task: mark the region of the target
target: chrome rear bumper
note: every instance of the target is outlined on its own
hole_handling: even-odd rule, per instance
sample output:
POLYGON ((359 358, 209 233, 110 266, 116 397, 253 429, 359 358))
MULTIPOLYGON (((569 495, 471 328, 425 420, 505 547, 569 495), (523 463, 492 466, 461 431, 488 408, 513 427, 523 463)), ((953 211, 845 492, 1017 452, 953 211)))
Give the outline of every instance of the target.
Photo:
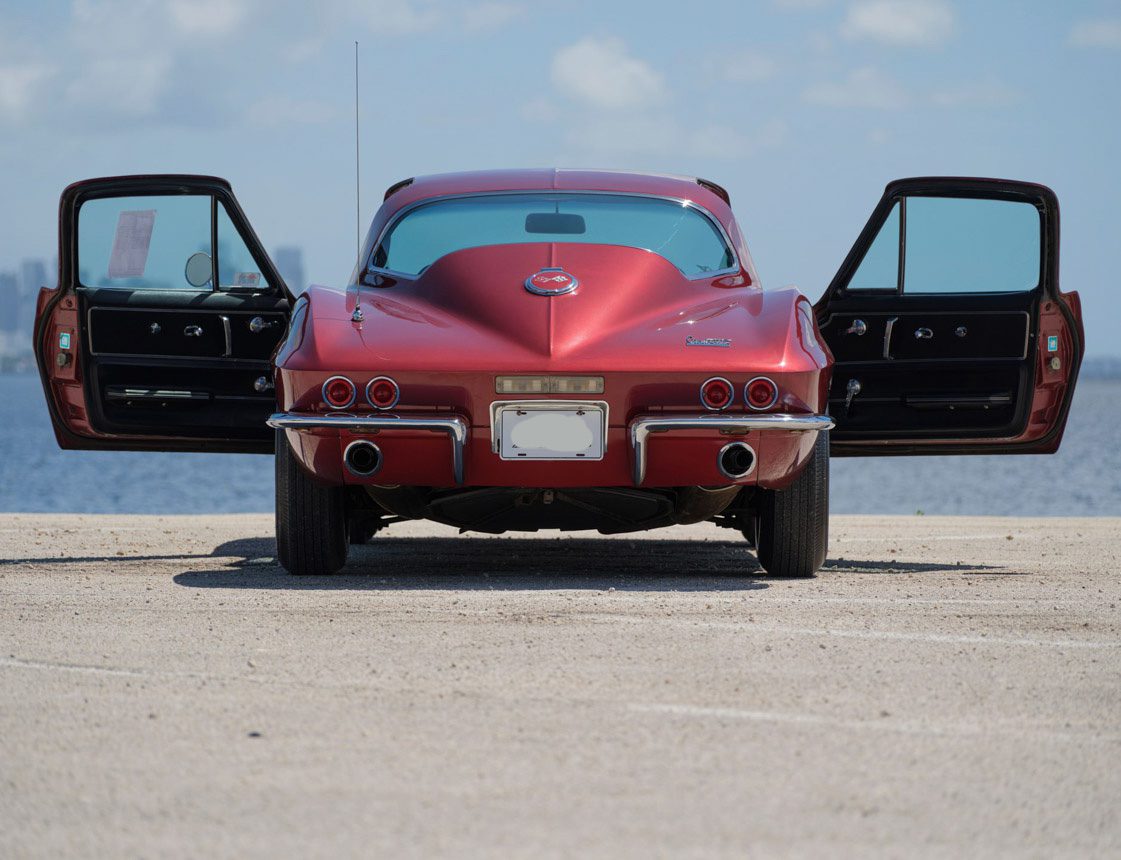
POLYGON ((350 430, 356 432, 372 432, 382 430, 418 430, 447 433, 452 443, 453 474, 456 485, 462 484, 464 480, 464 451, 469 427, 464 419, 454 416, 446 418, 415 418, 380 415, 359 416, 338 414, 306 415, 291 413, 275 413, 267 421, 268 426, 276 429, 295 430, 323 429, 350 430))
MULTIPOLYGON (((728 435, 742 435, 752 431, 816 432, 832 428, 835 424, 829 416, 818 415, 767 414, 753 415, 704 414, 688 416, 639 416, 629 423, 629 438, 634 454, 634 484, 641 485, 645 479, 648 436, 652 433, 687 430, 710 430, 728 435)), ((419 430, 446 433, 452 444, 453 474, 456 485, 464 483, 464 464, 468 425, 463 418, 456 416, 444 418, 414 418, 385 415, 360 416, 340 414, 317 414, 275 413, 267 421, 268 426, 276 429, 293 430, 331 429, 358 432, 373 432, 383 430, 419 430)))
POLYGON ((745 434, 751 431, 815 432, 832 428, 835 424, 829 416, 819 415, 775 414, 744 415, 711 414, 687 416, 639 416, 629 424, 629 436, 634 455, 634 482, 637 487, 645 481, 646 467, 646 444, 649 434, 677 430, 711 430, 727 434, 745 434))

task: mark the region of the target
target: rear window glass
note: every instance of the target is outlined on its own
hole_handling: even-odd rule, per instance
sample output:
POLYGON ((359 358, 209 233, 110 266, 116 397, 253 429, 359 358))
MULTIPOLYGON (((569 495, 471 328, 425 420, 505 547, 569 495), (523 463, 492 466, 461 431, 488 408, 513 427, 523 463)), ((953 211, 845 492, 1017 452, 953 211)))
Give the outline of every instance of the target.
POLYGON ((481 246, 546 242, 619 245, 647 250, 665 258, 690 278, 727 270, 735 265, 735 256, 712 218, 691 204, 657 198, 606 194, 543 193, 488 195, 438 200, 415 207, 395 222, 373 255, 375 267, 416 276, 437 260, 454 251, 481 246))

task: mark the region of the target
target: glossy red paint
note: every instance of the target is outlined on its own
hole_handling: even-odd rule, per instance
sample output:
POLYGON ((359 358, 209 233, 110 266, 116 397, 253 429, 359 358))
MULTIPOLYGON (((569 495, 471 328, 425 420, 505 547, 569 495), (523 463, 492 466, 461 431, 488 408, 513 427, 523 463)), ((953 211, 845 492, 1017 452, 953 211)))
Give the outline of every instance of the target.
MULTIPOLYGON (((328 375, 348 374, 361 390, 373 377, 391 375, 401 388, 393 413, 415 417, 457 414, 470 426, 465 462, 465 483, 474 486, 576 487, 633 485, 633 456, 627 435, 629 423, 639 414, 704 412, 698 400, 700 385, 714 374, 730 380, 729 415, 748 411, 738 394, 749 379, 767 372, 783 387, 776 411, 816 414, 824 410, 831 358, 816 339, 802 331, 796 290, 763 293, 727 201, 690 178, 593 171, 529 170, 468 173, 420 178, 391 194, 372 222, 362 255, 367 258, 385 228, 401 210, 435 197, 523 190, 573 190, 643 194, 687 200, 712 214, 730 238, 741 265, 738 273, 689 280, 662 256, 638 249, 600 245, 545 243, 470 248, 446 255, 416 278, 376 276, 368 285, 356 273, 346 294, 312 286, 299 348, 277 355, 278 406, 285 412, 314 413, 320 410, 318 392, 328 375), (501 374, 592 374, 604 377, 610 424, 603 460, 587 462, 501 460, 491 448, 490 404, 498 399, 494 377, 501 374), (538 295, 529 286, 561 294, 538 295)), ((362 480, 338 470, 341 451, 356 436, 346 431, 316 430, 314 446, 296 448, 306 466, 322 477, 354 483, 453 485, 447 438, 383 429, 376 438, 384 460, 376 475, 362 480)), ((713 432, 672 433, 651 441, 645 486, 728 485, 717 466, 718 451, 731 438, 713 432)), ((737 483, 780 486, 791 480, 810 450, 786 433, 750 433, 759 461, 752 473, 737 483)), ((358 415, 374 412, 362 399, 350 409, 358 415)), ((550 395, 555 400, 581 400, 578 396, 550 395)))
MULTIPOLYGON (((749 411, 740 394, 749 380, 766 372, 783 391, 774 411, 816 415, 824 409, 830 359, 815 337, 807 337, 796 290, 761 291, 744 270, 739 287, 729 288, 724 278, 689 280, 664 258, 646 251, 618 246, 543 243, 470 248, 442 257, 417 278, 397 280, 388 290, 353 285, 346 294, 313 286, 299 348, 277 356, 279 406, 286 412, 313 413, 321 410, 319 391, 328 376, 345 373, 361 389, 377 376, 393 376, 401 390, 393 413, 417 417, 456 414, 470 425, 464 482, 473 486, 632 486, 633 462, 626 429, 637 414, 704 412, 698 396, 703 382, 716 374, 730 382, 730 402, 720 414, 743 414, 749 411), (495 376, 503 373, 602 375, 610 429, 602 461, 504 461, 491 450, 490 404, 502 398, 495 391, 495 376), (580 282, 574 292, 552 296, 536 295, 525 286, 536 274, 560 270, 580 282)), ((730 437, 711 432, 673 433, 652 441, 645 486, 729 485, 717 467, 717 454, 730 437)), ((384 460, 376 475, 363 479, 341 474, 346 483, 452 485, 447 439, 385 429, 376 435, 384 460)), ((739 483, 779 486, 789 483, 809 452, 804 445, 766 437, 791 434, 768 431, 751 434, 759 465, 739 483)), ((330 446, 331 475, 352 433, 317 430, 316 453, 330 446)), ((684 191, 683 180, 657 180, 658 192, 684 191)), ((724 203, 703 188, 687 188, 707 204, 724 203)), ((359 415, 374 412, 361 398, 350 410, 359 415)), ((318 463, 304 459, 305 466, 323 476, 318 463)), ((582 400, 580 396, 550 395, 551 400, 582 400)), ((420 194, 413 186, 397 194, 420 194)))

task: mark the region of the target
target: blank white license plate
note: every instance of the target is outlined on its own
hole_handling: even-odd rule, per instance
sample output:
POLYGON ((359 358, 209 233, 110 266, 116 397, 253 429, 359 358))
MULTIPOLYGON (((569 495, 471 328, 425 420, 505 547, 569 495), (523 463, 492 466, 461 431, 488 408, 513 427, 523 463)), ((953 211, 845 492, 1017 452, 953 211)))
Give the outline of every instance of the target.
POLYGON ((550 409, 521 409, 508 407, 500 410, 500 456, 504 459, 575 459, 598 460, 603 458, 603 437, 604 415, 601 408, 591 407, 570 410, 550 409))

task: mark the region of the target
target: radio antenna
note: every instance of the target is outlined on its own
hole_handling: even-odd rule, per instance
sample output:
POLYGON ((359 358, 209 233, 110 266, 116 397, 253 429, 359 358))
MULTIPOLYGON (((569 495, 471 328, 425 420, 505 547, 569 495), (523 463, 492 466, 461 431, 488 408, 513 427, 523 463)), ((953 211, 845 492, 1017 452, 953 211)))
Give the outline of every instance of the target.
POLYGON ((354 61, 355 125, 355 168, 356 190, 356 256, 360 264, 361 248, 361 214, 360 191, 360 157, 359 134, 359 44, 357 39, 354 43, 355 52, 354 61))

